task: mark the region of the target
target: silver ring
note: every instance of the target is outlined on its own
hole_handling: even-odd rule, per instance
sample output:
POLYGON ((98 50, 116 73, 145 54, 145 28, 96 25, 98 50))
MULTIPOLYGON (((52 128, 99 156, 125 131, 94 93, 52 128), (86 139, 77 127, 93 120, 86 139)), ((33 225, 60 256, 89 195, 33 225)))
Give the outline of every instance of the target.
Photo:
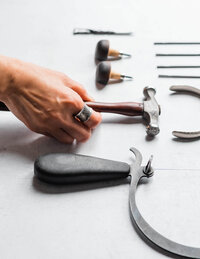
POLYGON ((82 109, 79 113, 75 115, 75 118, 82 122, 85 122, 89 120, 92 114, 92 109, 85 104, 84 105, 82 109))

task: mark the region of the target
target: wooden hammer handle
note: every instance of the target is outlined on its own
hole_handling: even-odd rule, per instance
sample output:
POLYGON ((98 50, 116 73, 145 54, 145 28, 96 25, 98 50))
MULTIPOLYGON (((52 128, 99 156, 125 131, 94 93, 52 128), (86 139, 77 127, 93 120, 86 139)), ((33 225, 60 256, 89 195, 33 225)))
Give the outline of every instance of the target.
POLYGON ((143 105, 142 103, 130 102, 111 103, 94 102, 86 102, 87 105, 96 111, 99 112, 115 113, 130 116, 139 116, 143 115, 143 105))
MULTIPOLYGON (((115 113, 130 116, 138 116, 143 115, 143 105, 142 103, 130 102, 112 103, 91 102, 86 102, 87 105, 92 108, 96 111, 100 112, 115 113)), ((9 110, 4 103, 0 102, 0 111, 9 111, 9 110)))

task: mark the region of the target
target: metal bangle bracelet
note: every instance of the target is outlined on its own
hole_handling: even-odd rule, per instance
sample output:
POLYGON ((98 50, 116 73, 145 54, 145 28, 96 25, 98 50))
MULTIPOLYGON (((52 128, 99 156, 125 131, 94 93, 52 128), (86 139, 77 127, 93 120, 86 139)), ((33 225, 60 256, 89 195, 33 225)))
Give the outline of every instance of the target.
POLYGON ((85 104, 84 105, 81 111, 77 113, 74 117, 77 119, 82 122, 85 122, 89 120, 92 114, 92 109, 85 104))

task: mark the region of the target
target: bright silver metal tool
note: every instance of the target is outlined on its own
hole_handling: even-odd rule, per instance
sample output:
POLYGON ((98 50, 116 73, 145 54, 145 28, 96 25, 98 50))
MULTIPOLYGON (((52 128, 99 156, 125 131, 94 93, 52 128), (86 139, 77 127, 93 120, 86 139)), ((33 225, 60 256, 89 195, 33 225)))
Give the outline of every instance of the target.
POLYGON ((200 42, 154 42, 154 45, 200 45, 200 42))
POLYGON ((120 32, 110 31, 96 30, 85 28, 76 28, 73 30, 73 34, 76 35, 81 35, 81 34, 85 35, 89 34, 102 35, 126 35, 124 36, 132 35, 132 32, 120 32))
POLYGON ((200 66, 193 66, 187 65, 183 66, 181 65, 177 65, 173 66, 175 65, 171 65, 169 66, 157 66, 157 69, 170 69, 177 68, 175 69, 180 68, 182 69, 185 68, 183 69, 188 68, 196 68, 194 69, 199 68, 200 68, 200 66))
POLYGON ((182 256, 187 258, 200 259, 200 248, 185 246, 170 240, 160 234, 149 225, 142 216, 139 211, 137 207, 136 200, 136 193, 137 187, 141 179, 145 177, 148 178, 153 175, 153 170, 151 166, 152 156, 146 166, 141 166, 142 160, 142 156, 140 152, 134 148, 129 149, 135 154, 135 161, 130 167, 131 183, 130 187, 129 200, 131 215, 132 220, 137 229, 142 235, 146 239, 158 247, 166 251, 176 255, 182 256))
POLYGON ((143 91, 144 95, 146 99, 143 104, 144 106, 144 117, 149 123, 146 129, 148 135, 153 136, 157 135, 160 131, 158 123, 158 118, 161 113, 161 111, 160 107, 157 102, 155 98, 156 91, 154 88, 150 87, 145 87, 143 91))
MULTIPOLYGON (((191 93, 197 95, 199 98, 200 96, 200 89, 191 86, 181 85, 173 85, 175 86, 171 86, 170 89, 172 91, 178 92, 182 92, 191 93)), ((189 139, 200 138, 200 131, 191 132, 177 131, 173 131, 172 134, 176 137, 185 139, 189 139)))
POLYGON ((159 78, 177 78, 181 79, 179 78, 192 79, 199 79, 200 77, 200 76, 192 76, 188 75, 190 76, 180 75, 158 75, 159 78))

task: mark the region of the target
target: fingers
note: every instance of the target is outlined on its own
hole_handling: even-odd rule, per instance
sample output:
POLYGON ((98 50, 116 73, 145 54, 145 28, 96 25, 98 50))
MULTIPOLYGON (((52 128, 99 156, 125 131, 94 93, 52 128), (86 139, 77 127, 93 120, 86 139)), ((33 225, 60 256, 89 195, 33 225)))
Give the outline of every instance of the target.
MULTIPOLYGON (((91 101, 95 100, 91 97, 89 95, 85 89, 82 85, 74 81, 68 77, 64 77, 64 84, 72 90, 76 96, 74 96, 76 101, 74 101, 73 106, 73 108, 71 108, 71 117, 66 118, 65 117, 60 126, 72 139, 69 140, 70 142, 71 140, 76 138, 77 142, 84 142, 88 140, 90 138, 91 134, 91 130, 95 128, 101 121, 101 114, 94 111, 92 111, 92 114, 90 118, 87 122, 81 122, 74 118, 74 114, 75 115, 80 112, 84 105, 84 101, 91 101)), ((65 138, 67 137, 62 134, 61 136, 57 136, 57 139, 65 138)), ((66 141, 68 142, 68 139, 66 141)))
POLYGON ((73 85, 72 89, 79 94, 84 101, 94 101, 94 99, 90 96, 89 95, 84 87, 77 83, 76 85, 73 85))
MULTIPOLYGON (((86 126, 92 129, 94 129, 101 121, 102 120, 101 115, 100 113, 93 110, 92 113, 92 114, 89 120, 83 123, 86 125, 86 126)), ((79 94, 83 101, 87 101, 91 100, 94 101, 94 99, 88 95, 88 94, 84 88, 80 84, 73 81, 73 82, 77 84, 73 84, 71 89, 75 91, 79 94)), ((82 101, 82 106, 83 108, 84 104, 82 101)), ((82 109, 81 107, 77 113, 82 109)))
POLYGON ((66 86, 70 87, 73 90, 80 95, 83 100, 86 101, 94 101, 94 99, 89 95, 84 87, 79 83, 67 77, 65 81, 66 86))
POLYGON ((90 138, 91 134, 91 130, 95 128, 101 121, 101 117, 100 113, 93 111, 91 116, 89 120, 85 122, 78 121, 78 120, 72 117, 71 123, 66 128, 64 125, 64 129, 73 137, 79 142, 84 142, 88 140, 90 138))
POLYGON ((86 126, 92 129, 95 129, 93 128, 97 127, 98 123, 99 125, 102 119, 101 115, 100 113, 93 110, 92 113, 91 117, 85 122, 84 123, 86 126))
MULTIPOLYGON (((65 84, 77 93, 83 100, 84 101, 94 101, 94 99, 90 96, 89 95, 85 89, 82 85, 75 81, 74 81, 68 77, 65 77, 65 84)), ((100 123, 102 119, 101 118, 101 114, 97 112, 93 111, 93 112, 90 118, 87 122, 84 122, 85 125, 90 128, 93 129, 100 123)))
POLYGON ((63 125, 64 130, 66 131, 74 138, 79 142, 84 142, 88 140, 90 138, 91 134, 91 129, 86 126, 81 122, 77 121, 74 117, 72 117, 70 123, 66 125, 63 125))
POLYGON ((53 137, 55 138, 60 142, 68 144, 72 144, 74 140, 75 139, 66 132, 64 131, 66 130, 60 129, 56 129, 55 131, 48 135, 54 136, 53 137))

